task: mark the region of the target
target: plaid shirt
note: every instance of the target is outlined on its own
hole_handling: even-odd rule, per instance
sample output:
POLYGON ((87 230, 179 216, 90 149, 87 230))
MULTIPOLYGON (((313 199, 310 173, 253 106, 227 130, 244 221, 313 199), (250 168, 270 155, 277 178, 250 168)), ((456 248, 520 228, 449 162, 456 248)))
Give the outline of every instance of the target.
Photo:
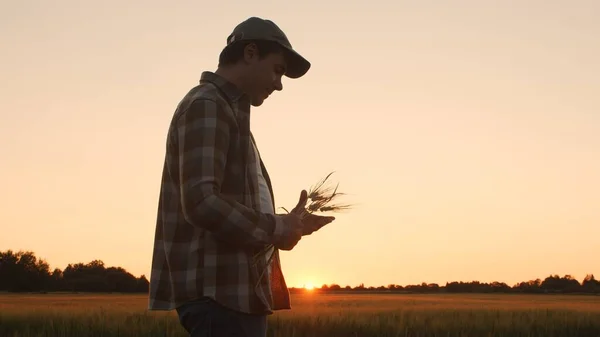
POLYGON ((256 157, 251 144, 254 140, 250 131, 250 100, 238 88, 212 72, 203 72, 198 86, 191 89, 178 105, 169 128, 159 201, 150 281, 149 310, 171 310, 187 301, 207 296, 232 309, 243 312, 269 314, 278 309, 290 309, 289 293, 281 269, 278 250, 275 249, 270 276, 259 278, 261 271, 265 268, 267 257, 263 256, 255 261, 253 257, 267 246, 288 235, 283 216, 260 212, 260 200, 257 169, 261 167, 272 197, 272 186, 262 160, 256 157))

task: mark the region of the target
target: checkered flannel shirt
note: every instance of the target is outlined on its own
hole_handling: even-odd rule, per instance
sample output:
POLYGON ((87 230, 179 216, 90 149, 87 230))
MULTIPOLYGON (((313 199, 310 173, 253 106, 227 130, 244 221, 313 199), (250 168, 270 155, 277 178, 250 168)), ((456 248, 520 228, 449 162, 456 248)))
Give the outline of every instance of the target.
POLYGON ((260 258, 255 265, 253 255, 288 234, 282 215, 261 213, 257 166, 261 168, 272 196, 273 192, 268 174, 261 159, 256 157, 252 148, 253 137, 250 131, 250 99, 230 83, 212 72, 203 72, 199 85, 191 89, 178 105, 169 128, 159 201, 150 279, 149 310, 171 310, 187 301, 203 296, 212 298, 225 306, 241 312, 270 314, 275 310, 291 308, 289 294, 281 269, 279 251, 275 249, 271 274, 259 279, 259 275, 266 265, 266 257, 260 258))

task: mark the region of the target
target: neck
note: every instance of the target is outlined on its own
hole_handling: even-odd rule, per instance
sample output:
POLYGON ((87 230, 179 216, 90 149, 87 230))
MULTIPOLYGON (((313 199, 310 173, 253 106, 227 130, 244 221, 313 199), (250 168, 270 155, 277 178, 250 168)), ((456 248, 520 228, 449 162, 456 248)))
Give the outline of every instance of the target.
POLYGON ((239 74, 239 72, 237 72, 233 69, 229 68, 218 68, 215 72, 215 74, 219 75, 239 88, 240 90, 245 91, 244 88, 244 82, 239 74))

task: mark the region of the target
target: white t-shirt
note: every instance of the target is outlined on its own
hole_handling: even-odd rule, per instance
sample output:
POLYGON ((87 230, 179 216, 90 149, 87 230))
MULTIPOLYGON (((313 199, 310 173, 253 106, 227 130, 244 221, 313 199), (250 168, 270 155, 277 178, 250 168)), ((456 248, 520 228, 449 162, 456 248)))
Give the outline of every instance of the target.
MULTIPOLYGON (((260 199, 260 210, 264 213, 274 214, 273 204, 270 192, 265 178, 262 173, 259 154, 255 143, 252 140, 252 144, 256 160, 256 171, 258 175, 258 183, 260 199)), ((273 248, 267 253, 265 258, 267 262, 273 252, 273 248)), ((267 269, 267 277, 270 277, 270 274, 272 265, 271 263, 267 269)))

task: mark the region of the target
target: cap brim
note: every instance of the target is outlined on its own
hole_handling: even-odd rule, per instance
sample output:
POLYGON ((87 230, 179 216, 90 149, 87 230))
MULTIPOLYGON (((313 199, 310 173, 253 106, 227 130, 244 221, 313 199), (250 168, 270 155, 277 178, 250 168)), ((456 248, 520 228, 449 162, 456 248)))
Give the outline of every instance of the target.
POLYGON ((298 53, 292 49, 286 48, 288 52, 289 56, 288 60, 287 69, 285 76, 293 79, 301 77, 307 73, 311 66, 310 62, 298 53))

